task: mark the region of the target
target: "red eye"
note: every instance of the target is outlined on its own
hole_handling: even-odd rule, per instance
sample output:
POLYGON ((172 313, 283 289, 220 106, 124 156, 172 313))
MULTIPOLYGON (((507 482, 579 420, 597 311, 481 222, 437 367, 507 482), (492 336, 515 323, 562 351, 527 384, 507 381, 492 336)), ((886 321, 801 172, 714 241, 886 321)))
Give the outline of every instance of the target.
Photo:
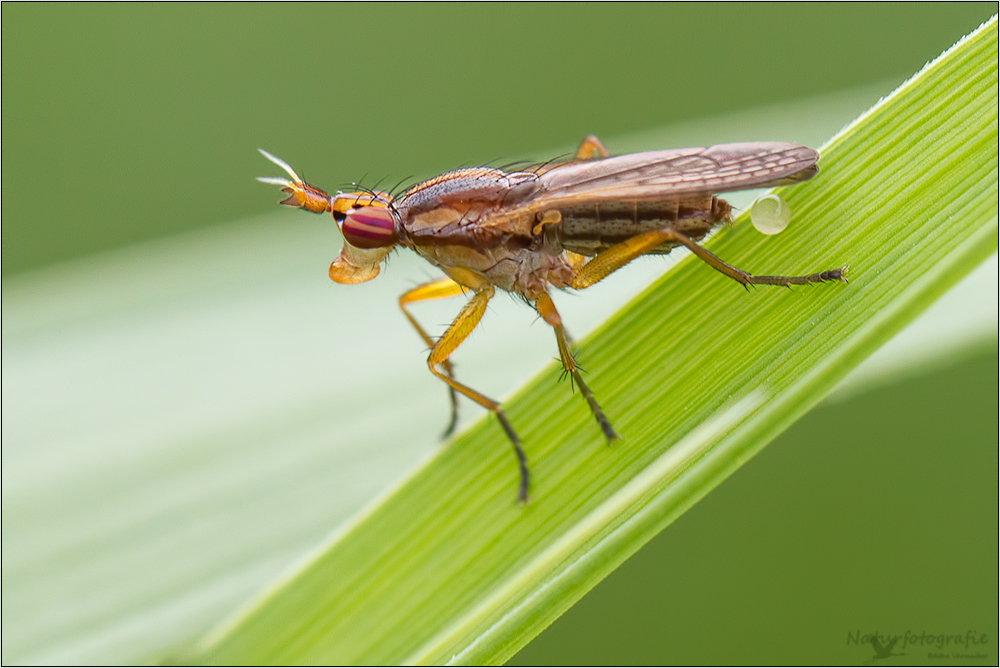
POLYGON ((349 210, 341 228, 342 232, 347 243, 357 248, 370 249, 390 246, 396 243, 397 239, 392 211, 386 208, 372 206, 349 210))

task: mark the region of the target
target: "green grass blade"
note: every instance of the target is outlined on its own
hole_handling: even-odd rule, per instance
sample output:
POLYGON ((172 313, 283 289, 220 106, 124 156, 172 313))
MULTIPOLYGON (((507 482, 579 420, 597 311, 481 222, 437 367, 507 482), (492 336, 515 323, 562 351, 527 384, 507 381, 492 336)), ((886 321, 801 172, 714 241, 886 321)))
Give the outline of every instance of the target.
POLYGON ((231 622, 209 637, 191 660, 213 663, 502 663, 655 534, 711 490, 825 395, 845 374, 997 248, 997 23, 995 18, 946 53, 830 142, 822 151, 821 173, 814 181, 781 191, 795 213, 789 231, 764 239, 742 220, 707 243, 713 251, 736 265, 758 273, 795 274, 850 264, 852 284, 746 291, 689 257, 581 343, 579 357, 594 391, 625 440, 606 447, 583 402, 557 383, 559 372, 553 365, 505 404, 523 439, 534 474, 533 504, 515 506, 516 468, 502 433, 493 419, 482 419, 231 622))

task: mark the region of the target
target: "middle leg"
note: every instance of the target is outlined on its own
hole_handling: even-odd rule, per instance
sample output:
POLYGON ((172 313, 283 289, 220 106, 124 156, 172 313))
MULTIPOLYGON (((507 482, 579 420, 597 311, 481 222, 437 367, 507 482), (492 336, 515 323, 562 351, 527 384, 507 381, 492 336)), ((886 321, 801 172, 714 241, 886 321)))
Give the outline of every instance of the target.
MULTIPOLYGON (((399 306, 407 319, 430 349, 434 348, 435 342, 426 332, 407 308, 407 304, 423 301, 455 296, 462 293, 464 287, 447 277, 439 279, 420 285, 408 291, 399 297, 399 306)), ((454 432, 457 425, 458 417, 458 403, 456 390, 449 385, 449 395, 451 410, 449 423, 442 435, 443 440, 447 438, 454 432)), ((441 364, 448 377, 454 379, 453 365, 447 359, 441 364)))
POLYGON ((543 291, 535 300, 535 309, 547 323, 552 326, 555 332, 561 360, 564 368, 579 388, 606 438, 609 443, 621 437, 615 432, 590 390, 583 380, 576 362, 572 354, 569 338, 562 324, 561 318, 550 296, 543 291))

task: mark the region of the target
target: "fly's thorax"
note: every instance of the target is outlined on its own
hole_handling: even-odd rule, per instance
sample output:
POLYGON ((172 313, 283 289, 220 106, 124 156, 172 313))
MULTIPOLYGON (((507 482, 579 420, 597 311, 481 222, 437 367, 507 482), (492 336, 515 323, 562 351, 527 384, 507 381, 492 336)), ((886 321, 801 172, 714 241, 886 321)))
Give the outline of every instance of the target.
MULTIPOLYGON (((555 239, 554 227, 558 222, 558 215, 540 215, 526 208, 507 209, 495 203, 477 202, 456 203, 401 218, 400 244, 408 247, 433 264, 445 270, 457 267, 473 271, 498 288, 525 294, 524 287, 543 284, 567 285, 571 278, 571 272, 562 257, 562 250, 555 239)), ((402 208, 401 214, 413 213, 410 209, 402 208)))
MULTIPOLYGON (((563 249, 590 256, 635 236, 658 229, 673 229, 694 240, 700 239, 719 224, 729 220, 731 208, 725 201, 708 194, 660 201, 619 201, 595 202, 559 207, 561 221, 557 228, 559 241, 563 249)), ((666 244, 653 250, 654 253, 668 252, 674 245, 666 244)))
POLYGON ((461 266, 482 272, 532 246, 531 226, 532 214, 525 212, 519 215, 506 211, 500 203, 485 201, 467 201, 441 205, 426 211, 417 211, 407 206, 405 199, 399 208, 400 222, 399 243, 412 249, 432 263, 443 268, 461 266))
POLYGON ((410 244, 410 246, 419 255, 432 264, 446 271, 452 268, 463 268, 474 272, 482 276, 490 283, 504 290, 512 290, 523 263, 525 254, 532 254, 525 248, 515 248, 508 244, 489 245, 485 246, 473 244, 457 243, 410 244))
POLYGON ((506 256, 481 273, 492 284, 504 290, 521 294, 532 301, 545 292, 548 286, 563 288, 571 285, 573 277, 572 269, 561 254, 552 254, 534 249, 523 249, 516 251, 506 251, 506 256))
POLYGON ((538 175, 528 172, 518 172, 508 173, 498 169, 483 167, 456 170, 417 184, 400 195, 398 199, 398 208, 407 210, 414 216, 440 207, 457 203, 488 202, 505 206, 513 206, 535 195, 539 190, 538 175))

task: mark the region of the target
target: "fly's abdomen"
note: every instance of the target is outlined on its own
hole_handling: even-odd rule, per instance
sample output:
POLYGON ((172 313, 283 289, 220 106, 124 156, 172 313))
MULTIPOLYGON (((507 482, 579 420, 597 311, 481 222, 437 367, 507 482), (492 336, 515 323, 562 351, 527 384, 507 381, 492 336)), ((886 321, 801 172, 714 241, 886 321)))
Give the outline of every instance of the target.
MULTIPOLYGON (((558 236, 563 249, 590 256, 637 235, 654 230, 668 228, 681 232, 693 240, 699 240, 718 224, 729 220, 730 207, 726 202, 710 195, 673 200, 650 202, 610 202, 590 203, 559 207, 561 221, 558 227, 558 236)), ((666 253, 677 244, 668 243, 655 248, 651 253, 666 253)))

